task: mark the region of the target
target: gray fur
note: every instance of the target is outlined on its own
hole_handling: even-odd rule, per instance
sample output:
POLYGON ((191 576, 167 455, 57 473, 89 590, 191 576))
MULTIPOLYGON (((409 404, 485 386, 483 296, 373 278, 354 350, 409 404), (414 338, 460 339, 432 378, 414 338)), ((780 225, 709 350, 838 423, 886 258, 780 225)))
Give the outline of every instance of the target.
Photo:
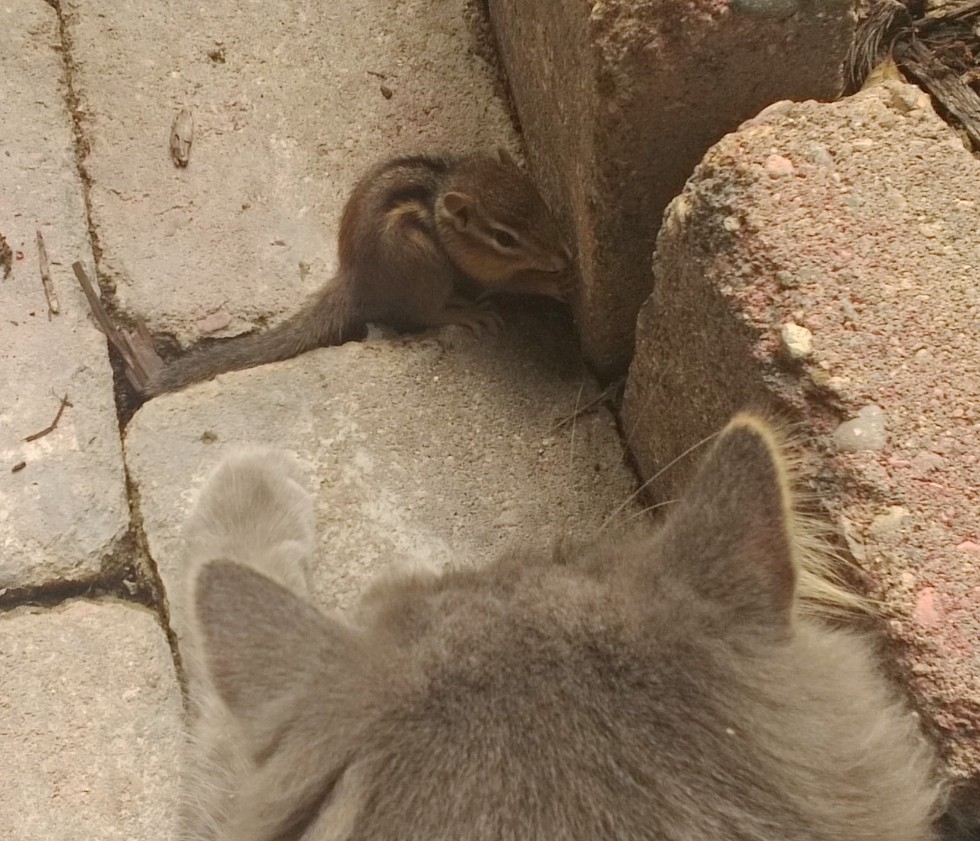
POLYGON ((511 554, 483 568, 387 577, 370 589, 350 618, 326 615, 308 603, 293 565, 311 555, 310 502, 297 483, 294 466, 270 453, 245 454, 222 466, 206 487, 187 531, 193 605, 191 691, 194 707, 185 826, 187 839, 218 841, 601 841, 611 839, 674 841, 924 841, 930 839, 939 797, 934 756, 915 720, 880 672, 871 643, 800 611, 791 509, 783 462, 767 426, 743 415, 722 432, 688 492, 661 529, 568 552, 511 554))

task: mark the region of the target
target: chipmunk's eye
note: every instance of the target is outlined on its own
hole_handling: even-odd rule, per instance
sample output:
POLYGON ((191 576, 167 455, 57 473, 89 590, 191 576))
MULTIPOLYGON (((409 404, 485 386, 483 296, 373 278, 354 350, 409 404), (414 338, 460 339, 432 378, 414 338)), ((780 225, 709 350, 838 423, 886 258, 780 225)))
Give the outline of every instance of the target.
POLYGON ((499 246, 506 249, 514 249, 518 247, 519 243, 517 238, 506 230, 498 228, 492 228, 492 234, 494 239, 499 246))

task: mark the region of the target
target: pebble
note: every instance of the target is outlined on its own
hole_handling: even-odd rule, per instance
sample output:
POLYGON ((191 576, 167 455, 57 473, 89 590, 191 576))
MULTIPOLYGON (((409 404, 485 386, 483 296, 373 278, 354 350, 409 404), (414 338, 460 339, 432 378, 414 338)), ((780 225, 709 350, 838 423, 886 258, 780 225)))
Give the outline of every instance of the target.
POLYGON ((196 327, 201 333, 208 334, 214 333, 227 328, 232 323, 232 316, 223 309, 220 309, 200 319, 196 323, 196 327))
POLYGON ((866 560, 866 553, 864 545, 859 533, 852 522, 842 514, 839 519, 840 528, 851 556, 858 562, 862 562, 866 560))
POLYGON ((682 195, 677 195, 669 206, 668 218, 674 218, 680 224, 684 224, 690 216, 692 211, 692 206, 690 200, 686 197, 682 195))
POLYGON ((931 473, 944 467, 947 463, 945 458, 939 454, 929 451, 922 451, 912 458, 910 465, 912 469, 911 474, 915 479, 924 479, 931 473))
POLYGON ((813 265, 808 265, 801 268, 798 272, 799 282, 807 284, 820 284, 824 276, 822 271, 817 267, 813 265))
POLYGON ((857 323, 858 319, 858 315, 851 302, 847 300, 843 300, 840 305, 841 311, 844 319, 852 323, 857 323))
POLYGON ((911 515, 909 511, 903 507, 899 506, 889 506, 888 512, 877 516, 873 520, 869 528, 869 532, 876 537, 882 537, 891 534, 896 531, 907 525, 911 519, 911 515))
POLYGON ((906 113, 926 107, 928 103, 928 99, 921 90, 909 85, 895 85, 890 87, 890 103, 894 109, 902 113, 906 113))
POLYGON ((916 599, 916 603, 914 613, 916 619, 920 625, 927 627, 932 627, 938 624, 942 618, 942 611, 934 588, 929 587, 921 590, 916 599))
POLYGON ((781 289, 788 289, 797 287, 800 284, 798 278, 792 273, 786 270, 781 270, 776 273, 777 281, 781 289))
POLYGON ((873 451, 882 449, 886 441, 886 416, 882 409, 876 405, 871 404, 858 411, 856 417, 840 424, 834 432, 833 436, 835 443, 840 450, 854 452, 869 450, 873 451))
POLYGON ((780 177, 794 174, 795 169, 792 162, 787 158, 783 156, 775 154, 771 154, 766 159, 765 164, 765 168, 768 174, 773 177, 780 177))
POLYGON ((790 358, 796 360, 801 360, 809 357, 812 353, 813 348, 812 344, 813 336, 810 330, 793 322, 788 322, 783 324, 780 330, 780 337, 783 349, 790 358))
POLYGON ((832 167, 834 164, 834 159, 827 146, 820 144, 813 144, 809 150, 809 158, 816 164, 826 167, 832 167))

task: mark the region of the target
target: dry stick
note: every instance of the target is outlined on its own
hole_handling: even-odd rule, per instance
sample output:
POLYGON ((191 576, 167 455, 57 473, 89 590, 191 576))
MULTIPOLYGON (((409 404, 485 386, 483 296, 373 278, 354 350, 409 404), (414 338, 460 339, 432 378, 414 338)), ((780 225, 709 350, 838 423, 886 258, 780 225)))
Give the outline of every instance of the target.
POLYGON ((922 19, 924 21, 931 21, 955 19, 962 17, 966 17, 975 14, 980 14, 980 0, 963 0, 962 2, 952 3, 926 12, 922 19))
POLYGON ((907 5, 899 0, 873 0, 866 17, 858 23, 846 60, 850 87, 855 90, 861 87, 868 75, 890 53, 897 38, 910 27, 912 22, 907 5))
POLYGON ((958 119, 974 144, 980 149, 980 97, 965 83, 960 80, 954 71, 935 58, 929 49, 919 42, 915 42, 908 45, 901 56, 907 69, 918 78, 952 115, 958 119))
POLYGON ((92 312, 99 324, 101 330, 117 350, 125 357, 128 351, 117 329, 102 306, 101 301, 85 271, 81 263, 77 261, 71 266, 87 298, 92 312))
POLYGON ((50 272, 50 265, 43 238, 40 230, 36 230, 36 236, 41 280, 47 301, 49 314, 49 320, 52 314, 58 314, 60 310, 58 299, 54 287, 50 272))
MULTIPOLYGON (((123 335, 127 342, 131 353, 136 359, 142 372, 144 372, 142 382, 146 383, 148 378, 159 372, 164 364, 154 347, 153 339, 142 319, 137 319, 135 333, 125 331, 123 335)), ((130 382, 133 382, 133 377, 129 376, 130 382)), ((141 386, 136 387, 142 390, 141 386)))
POLYGON ((163 365, 162 361, 153 349, 152 340, 144 325, 140 321, 135 335, 120 330, 115 326, 103 307, 100 299, 80 262, 75 261, 72 268, 88 300, 91 310, 104 334, 123 359, 126 376, 137 391, 142 391, 152 375, 163 365))
POLYGON ((66 393, 61 400, 58 410, 51 424, 42 430, 26 437, 24 442, 31 442, 36 440, 49 434, 55 430, 66 407, 72 405, 69 401, 66 393))
POLYGON ((573 412, 553 423, 550 431, 556 431, 568 425, 587 413, 594 407, 604 402, 612 397, 622 386, 624 382, 624 378, 619 378, 608 386, 597 395, 584 404, 578 404, 584 388, 584 384, 580 387, 576 403, 576 407, 573 412))

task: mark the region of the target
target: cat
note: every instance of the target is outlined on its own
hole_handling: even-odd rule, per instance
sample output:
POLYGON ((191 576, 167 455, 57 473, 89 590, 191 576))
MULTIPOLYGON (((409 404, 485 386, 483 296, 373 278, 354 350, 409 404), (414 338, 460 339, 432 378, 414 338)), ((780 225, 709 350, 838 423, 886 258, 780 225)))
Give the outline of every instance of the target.
POLYGON ((765 420, 743 413, 722 430, 664 523, 635 534, 600 538, 591 546, 511 553, 482 568, 462 565, 440 572, 415 569, 380 579, 347 615, 323 613, 308 599, 306 569, 314 553, 313 506, 295 461, 272 450, 253 450, 228 457, 209 479, 186 528, 189 621, 184 635, 191 706, 188 768, 182 818, 187 841, 718 841, 924 841, 934 838, 943 796, 936 754, 896 690, 883 675, 871 640, 806 609, 811 571, 800 543, 783 443, 765 420))

